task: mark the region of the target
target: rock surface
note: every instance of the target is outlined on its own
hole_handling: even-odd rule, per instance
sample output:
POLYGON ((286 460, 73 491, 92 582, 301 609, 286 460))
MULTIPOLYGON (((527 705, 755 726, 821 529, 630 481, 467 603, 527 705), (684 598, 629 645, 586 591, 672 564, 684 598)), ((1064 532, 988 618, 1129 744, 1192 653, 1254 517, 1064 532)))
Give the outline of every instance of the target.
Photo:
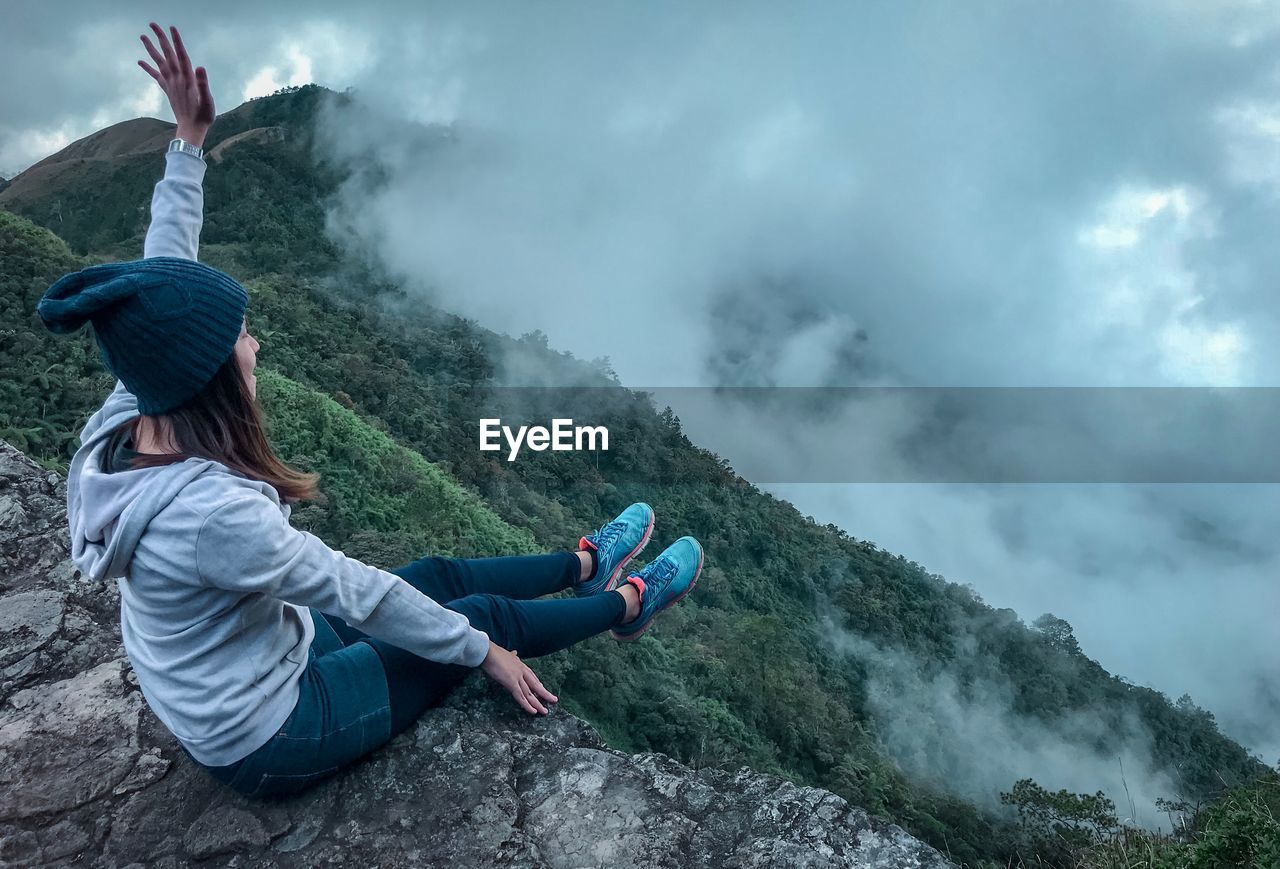
POLYGON ((252 802, 216 783, 188 759, 144 703, 120 643, 115 583, 92 584, 68 561, 64 482, 0 441, 0 865, 78 865, 395 866, 406 865, 580 867, 751 867, 774 866, 941 867, 951 865, 937 851, 829 793, 749 771, 693 770, 659 754, 628 755, 609 749, 586 723, 561 711, 541 719, 522 717, 482 680, 474 680, 402 736, 336 778, 288 801, 252 802))

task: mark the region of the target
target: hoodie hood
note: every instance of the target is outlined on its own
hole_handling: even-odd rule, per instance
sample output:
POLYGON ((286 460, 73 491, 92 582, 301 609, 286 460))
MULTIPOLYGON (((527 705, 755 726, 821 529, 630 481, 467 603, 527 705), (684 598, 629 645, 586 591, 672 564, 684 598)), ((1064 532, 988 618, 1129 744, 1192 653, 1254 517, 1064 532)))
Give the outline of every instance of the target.
POLYGON ((234 473, 223 464, 209 459, 195 458, 159 468, 147 468, 109 473, 103 470, 104 456, 112 431, 125 422, 139 415, 136 398, 119 384, 103 405, 90 419, 81 433, 81 445, 73 459, 68 474, 68 520, 73 561, 83 574, 95 580, 104 580, 124 575, 138 543, 153 518, 168 506, 187 484, 206 473, 219 471, 234 473))

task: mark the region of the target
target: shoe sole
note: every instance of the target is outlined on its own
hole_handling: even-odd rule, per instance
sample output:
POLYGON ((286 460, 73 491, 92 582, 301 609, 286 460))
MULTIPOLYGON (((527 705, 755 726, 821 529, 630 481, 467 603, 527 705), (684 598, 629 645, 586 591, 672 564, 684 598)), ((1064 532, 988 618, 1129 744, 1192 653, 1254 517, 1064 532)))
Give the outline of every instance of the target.
POLYGON ((693 578, 685 591, 655 611, 646 624, 639 630, 630 634, 620 635, 611 629, 610 634, 617 641, 627 643, 639 639, 655 622, 659 614, 679 602, 693 590, 699 580, 705 557, 704 551, 699 546, 699 562, 693 578))
POLYGON ((621 560, 606 584, 597 591, 578 595, 581 596, 588 596, 614 590, 619 586, 619 580, 626 565, 648 545, 653 530, 655 526, 656 512, 651 509, 651 513, 649 521, 641 540, 625 558, 621 560))

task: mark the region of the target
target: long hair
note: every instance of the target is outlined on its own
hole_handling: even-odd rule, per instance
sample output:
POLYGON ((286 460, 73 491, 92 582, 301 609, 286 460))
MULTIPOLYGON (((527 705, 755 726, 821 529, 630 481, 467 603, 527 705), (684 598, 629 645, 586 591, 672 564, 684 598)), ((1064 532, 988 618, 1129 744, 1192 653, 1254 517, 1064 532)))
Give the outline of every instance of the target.
MULTIPOLYGON (((139 454, 132 462, 132 468, 156 467, 183 461, 193 456, 215 460, 250 478, 268 483, 275 488, 281 501, 288 502, 321 499, 317 489, 318 474, 301 472, 286 465, 273 451, 266 438, 260 406, 248 390, 233 353, 222 365, 201 391, 182 405, 163 414, 171 425, 173 440, 180 452, 164 454, 139 454)), ((139 417, 129 423, 136 444, 139 417)))

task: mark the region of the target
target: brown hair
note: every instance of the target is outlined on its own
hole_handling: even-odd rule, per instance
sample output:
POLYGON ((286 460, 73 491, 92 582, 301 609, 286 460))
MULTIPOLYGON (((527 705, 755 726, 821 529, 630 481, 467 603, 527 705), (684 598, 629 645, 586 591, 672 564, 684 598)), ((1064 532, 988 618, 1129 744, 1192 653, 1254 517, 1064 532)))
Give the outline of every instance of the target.
MULTIPOLYGON (((215 460, 248 477, 273 485, 282 501, 318 500, 317 474, 300 472, 286 465, 274 452, 267 441, 260 407, 247 388, 233 353, 198 394, 182 405, 163 414, 171 426, 173 440, 180 452, 161 454, 139 453, 130 465, 134 468, 157 467, 199 457, 215 460)), ((128 423, 136 445, 139 416, 128 423)))

